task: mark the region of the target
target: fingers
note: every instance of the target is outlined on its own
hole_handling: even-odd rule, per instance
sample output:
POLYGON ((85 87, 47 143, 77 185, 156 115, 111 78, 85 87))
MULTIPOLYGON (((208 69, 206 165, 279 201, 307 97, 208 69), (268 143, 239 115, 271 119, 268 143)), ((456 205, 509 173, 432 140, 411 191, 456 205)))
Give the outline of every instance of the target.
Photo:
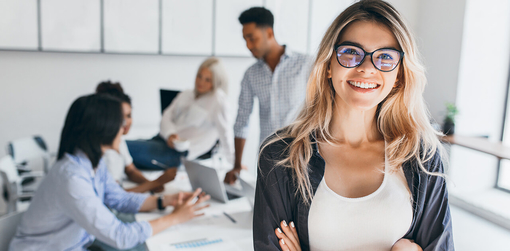
POLYGON ((195 209, 195 211, 199 211, 203 209, 207 208, 211 205, 208 204, 203 206, 202 206, 195 209))
POLYGON ((292 246, 296 247, 300 246, 296 230, 293 222, 291 222, 293 227, 291 227, 284 219, 280 224, 281 229, 291 243, 287 243, 288 247, 292 246))
POLYGON ((292 245, 291 241, 289 239, 286 235, 281 229, 282 228, 278 228, 274 230, 277 237, 278 237, 280 246, 283 251, 292 251, 296 250, 292 245))
POLYGON ((290 248, 284 240, 285 239, 280 239, 279 242, 280 246, 283 251, 288 251, 292 250, 290 248))
POLYGON ((184 196, 182 192, 179 192, 177 199, 177 205, 179 205, 183 204, 183 196, 184 196))
POLYGON ((237 175, 236 177, 235 173, 230 173, 229 177, 230 179, 229 184, 232 184, 230 185, 234 184, 237 179, 237 175))
POLYGON ((202 189, 201 188, 197 188, 193 193, 186 201, 187 204, 191 205, 193 200, 194 200, 194 198, 198 196, 202 191, 202 189))
POLYGON ((198 205, 210 199, 210 195, 206 195, 201 197, 195 202, 195 205, 198 205))

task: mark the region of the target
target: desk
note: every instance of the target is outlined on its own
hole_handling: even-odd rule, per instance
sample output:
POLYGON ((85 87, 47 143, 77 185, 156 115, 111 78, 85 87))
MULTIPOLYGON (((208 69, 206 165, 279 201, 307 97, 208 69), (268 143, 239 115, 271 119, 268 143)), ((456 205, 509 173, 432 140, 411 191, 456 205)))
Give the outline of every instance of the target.
MULTIPOLYGON (((203 210, 205 215, 179 225, 173 226, 156 235, 149 238, 146 242, 147 247, 149 251, 166 250, 220 250, 224 251, 235 250, 253 250, 252 227, 252 209, 247 198, 243 197, 230 201, 226 204, 218 202, 213 199, 209 200, 210 207, 203 210), (214 243, 195 248, 179 248, 176 244, 189 242, 195 240, 210 241, 214 243), (237 221, 234 223, 224 215, 224 211, 237 221)), ((191 191, 191 186, 185 171, 179 171, 175 180, 165 185, 165 193, 174 193, 180 191, 191 191)), ((168 208, 163 212, 158 211, 146 213, 138 213, 136 216, 136 221, 151 220, 172 212, 173 208, 168 208)))

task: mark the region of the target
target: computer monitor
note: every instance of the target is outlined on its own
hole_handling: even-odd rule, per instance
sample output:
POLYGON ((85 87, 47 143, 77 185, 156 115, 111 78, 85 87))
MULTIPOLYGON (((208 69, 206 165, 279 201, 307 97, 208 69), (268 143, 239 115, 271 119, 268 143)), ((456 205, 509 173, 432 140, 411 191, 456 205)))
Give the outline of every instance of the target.
POLYGON ((160 95, 161 109, 161 113, 163 113, 166 108, 170 105, 175 98, 180 92, 181 91, 170 90, 160 89, 160 95))

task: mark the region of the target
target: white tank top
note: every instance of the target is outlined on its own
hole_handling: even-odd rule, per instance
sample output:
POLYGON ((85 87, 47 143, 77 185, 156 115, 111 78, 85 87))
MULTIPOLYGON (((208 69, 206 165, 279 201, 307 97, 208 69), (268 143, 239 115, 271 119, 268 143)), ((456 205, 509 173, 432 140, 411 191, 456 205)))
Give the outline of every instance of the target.
POLYGON ((413 212, 410 191, 402 169, 398 171, 389 171, 387 160, 385 166, 385 173, 382 184, 376 191, 369 195, 357 198, 349 198, 341 196, 329 188, 323 178, 313 198, 309 213, 308 225, 310 249, 314 251, 334 250, 339 251, 355 250, 366 251, 390 251, 393 244, 406 234, 412 222, 413 212))

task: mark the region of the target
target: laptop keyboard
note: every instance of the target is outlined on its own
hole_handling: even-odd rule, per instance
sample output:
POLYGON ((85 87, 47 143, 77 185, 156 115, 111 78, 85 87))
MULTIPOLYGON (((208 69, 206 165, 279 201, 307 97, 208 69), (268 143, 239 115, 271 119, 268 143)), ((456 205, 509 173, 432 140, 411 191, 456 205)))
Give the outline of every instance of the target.
POLYGON ((231 200, 236 199, 242 197, 228 192, 226 192, 228 200, 231 200))

